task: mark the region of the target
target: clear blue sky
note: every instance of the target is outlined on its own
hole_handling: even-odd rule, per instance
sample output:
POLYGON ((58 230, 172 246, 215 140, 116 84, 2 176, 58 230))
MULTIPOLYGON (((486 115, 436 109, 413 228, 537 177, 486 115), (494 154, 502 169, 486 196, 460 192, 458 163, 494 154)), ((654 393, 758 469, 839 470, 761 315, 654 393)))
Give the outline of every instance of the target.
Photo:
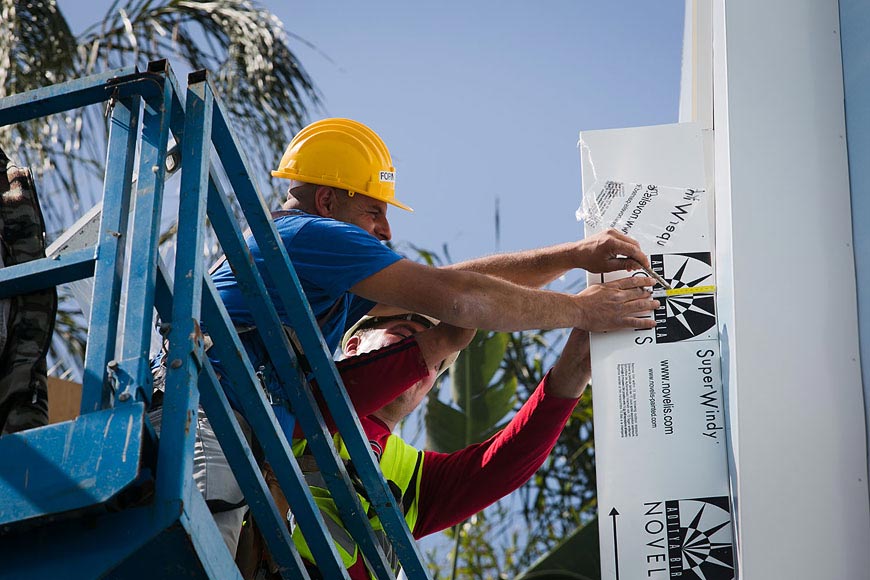
MULTIPOLYGON (((438 3, 321 1, 288 3, 271 0, 261 3, 281 18, 287 29, 316 45, 318 50, 294 42, 295 51, 325 97, 325 116, 349 116, 370 125, 386 140, 397 168, 397 196, 417 210, 413 215, 394 208, 390 209, 395 241, 407 240, 434 250, 447 243, 456 261, 495 251, 494 206, 500 197, 501 250, 525 249, 578 238, 581 230, 573 215, 580 201, 580 170, 576 143, 579 130, 671 123, 677 121, 684 0, 574 0, 462 2, 447 0, 438 3)), ((77 32, 100 17, 110 1, 59 0, 59 5, 77 32)))

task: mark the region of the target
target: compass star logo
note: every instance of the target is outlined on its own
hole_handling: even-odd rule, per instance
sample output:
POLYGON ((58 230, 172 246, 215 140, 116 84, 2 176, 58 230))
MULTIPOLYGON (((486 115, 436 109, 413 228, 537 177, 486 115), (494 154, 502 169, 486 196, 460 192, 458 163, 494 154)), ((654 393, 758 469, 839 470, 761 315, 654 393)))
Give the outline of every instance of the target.
POLYGON ((734 580, 733 552, 728 497, 718 497, 667 501, 666 505, 669 521, 675 522, 668 525, 668 536, 670 571, 670 577, 704 580, 734 580))
MULTIPOLYGON (((655 312, 656 328, 656 343, 666 343, 697 339, 706 339, 716 324, 715 305, 714 295, 710 293, 698 293, 666 297, 660 300, 663 305, 655 312)), ((705 252, 674 254, 656 254, 650 256, 651 267, 675 289, 713 285, 713 276, 710 252, 705 252)))

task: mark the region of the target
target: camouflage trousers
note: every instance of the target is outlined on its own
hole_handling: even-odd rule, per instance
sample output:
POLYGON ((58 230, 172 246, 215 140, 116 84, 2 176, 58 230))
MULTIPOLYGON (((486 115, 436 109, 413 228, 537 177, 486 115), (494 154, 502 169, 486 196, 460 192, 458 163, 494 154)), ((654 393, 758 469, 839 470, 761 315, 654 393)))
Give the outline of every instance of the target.
MULTIPOLYGON (((5 339, 0 356, 0 435, 40 426, 48 423, 46 354, 52 337, 57 309, 57 291, 52 288, 9 298, 2 311, 5 325, 0 331, 5 339)), ((3 265, 10 266, 25 263, 45 256, 45 225, 31 174, 28 169, 16 167, 0 149, 0 251, 3 265)))

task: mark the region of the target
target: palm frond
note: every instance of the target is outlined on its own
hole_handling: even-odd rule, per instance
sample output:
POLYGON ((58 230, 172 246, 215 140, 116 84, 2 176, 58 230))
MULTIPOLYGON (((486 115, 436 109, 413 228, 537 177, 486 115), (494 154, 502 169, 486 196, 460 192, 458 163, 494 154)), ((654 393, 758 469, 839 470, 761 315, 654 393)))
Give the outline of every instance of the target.
POLYGON ((171 0, 167 1, 133 0, 121 8, 111 9, 100 25, 85 32, 79 40, 80 45, 100 55, 92 61, 93 72, 135 62, 141 64, 151 60, 174 56, 192 69, 208 69, 216 75, 216 87, 229 108, 236 128, 255 146, 254 163, 265 169, 274 163, 288 141, 305 123, 308 109, 321 106, 321 96, 290 46, 290 37, 278 17, 249 0, 171 0))
MULTIPOLYGON (((216 89, 229 108, 234 126, 245 144, 251 164, 264 176, 294 133, 306 123, 308 111, 321 107, 321 95, 291 48, 290 39, 279 18, 250 0, 130 0, 114 3, 102 20, 76 38, 53 0, 0 0, 0 97, 124 66, 143 66, 149 61, 167 57, 180 69, 207 69, 214 72, 216 89)), ((34 171, 44 196, 53 198, 45 215, 50 231, 60 231, 99 199, 105 156, 106 126, 102 108, 95 106, 0 129, 0 145, 34 171)))
MULTIPOLYGON (((265 177, 294 133, 306 123, 308 112, 321 107, 321 95, 290 46, 291 42, 311 44, 287 33, 279 19, 252 0, 116 0, 103 18, 76 38, 54 0, 0 0, 0 97, 112 69, 131 66, 142 67, 149 61, 167 57, 178 72, 205 68, 213 73, 215 88, 228 109, 237 134, 245 145, 247 157, 257 174, 265 177)), ((31 167, 38 186, 49 239, 61 233, 101 198, 106 155, 107 127, 103 105, 94 106, 0 128, 0 145, 17 163, 31 167)), ((67 337, 77 343, 74 355, 83 343, 71 320, 67 337)), ((172 240, 171 223, 162 239, 172 240)))
POLYGON ((504 417, 513 409, 517 385, 517 378, 509 373, 499 373, 508 343, 508 334, 479 331, 468 347, 463 350, 449 374, 452 394, 451 404, 440 401, 434 394, 430 395, 425 420, 428 438, 427 448, 443 452, 452 452, 487 439, 505 426, 504 417))
MULTIPOLYGON (((0 0, 0 98, 73 78, 77 69, 77 47, 76 40, 63 16, 54 2, 22 2, 14 0, 0 0)), ((0 128, 0 144, 19 164, 30 166, 38 181, 47 174, 51 175, 58 164, 66 168, 63 176, 55 176, 53 181, 61 187, 69 187, 70 181, 76 179, 77 151, 80 145, 78 130, 82 128, 82 117, 76 114, 57 115, 41 120, 0 128)), ((45 204, 44 211, 48 223, 56 222, 60 213, 68 211, 78 202, 75 194, 57 204, 45 204)))

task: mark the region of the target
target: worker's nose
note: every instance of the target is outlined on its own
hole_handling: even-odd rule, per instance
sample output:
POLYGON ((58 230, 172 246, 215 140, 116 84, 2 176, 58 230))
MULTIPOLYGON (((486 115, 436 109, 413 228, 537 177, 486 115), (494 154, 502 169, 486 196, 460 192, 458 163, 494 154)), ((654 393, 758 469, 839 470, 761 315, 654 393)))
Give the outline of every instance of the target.
POLYGON ((378 221, 376 228, 376 235, 379 239, 383 241, 387 241, 391 240, 392 235, 390 226, 388 221, 385 216, 378 221))

